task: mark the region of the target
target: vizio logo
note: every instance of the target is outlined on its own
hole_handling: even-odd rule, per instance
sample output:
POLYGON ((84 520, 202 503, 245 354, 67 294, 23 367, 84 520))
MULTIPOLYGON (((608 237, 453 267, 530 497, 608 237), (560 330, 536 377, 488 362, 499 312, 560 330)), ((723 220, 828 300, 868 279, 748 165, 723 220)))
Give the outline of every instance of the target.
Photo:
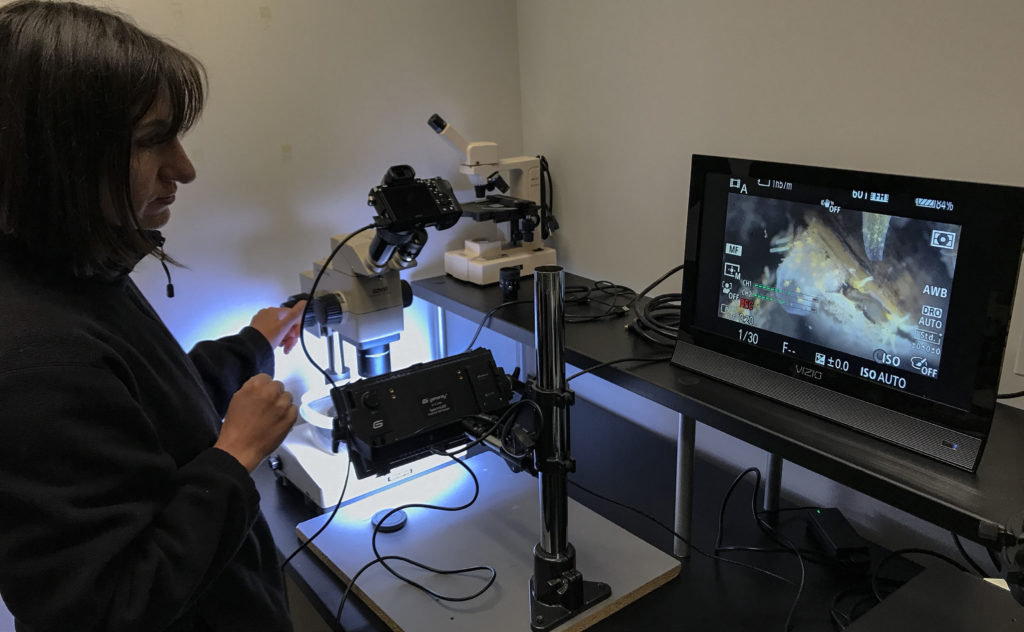
POLYGON ((818 381, 822 379, 823 375, 822 371, 811 367, 800 365, 793 365, 794 374, 798 376, 811 379, 818 381))

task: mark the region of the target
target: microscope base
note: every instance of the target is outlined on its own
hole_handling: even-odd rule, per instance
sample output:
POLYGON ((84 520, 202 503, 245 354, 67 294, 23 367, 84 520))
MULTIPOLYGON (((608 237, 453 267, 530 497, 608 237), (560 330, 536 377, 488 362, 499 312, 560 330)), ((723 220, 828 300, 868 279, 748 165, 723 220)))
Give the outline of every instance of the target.
POLYGON ((542 245, 520 246, 502 249, 499 241, 467 240, 465 249, 446 252, 444 257, 446 273, 458 279, 479 285, 493 284, 499 282, 499 272, 502 267, 521 266, 520 276, 531 276, 536 267, 556 264, 556 251, 552 248, 542 245))

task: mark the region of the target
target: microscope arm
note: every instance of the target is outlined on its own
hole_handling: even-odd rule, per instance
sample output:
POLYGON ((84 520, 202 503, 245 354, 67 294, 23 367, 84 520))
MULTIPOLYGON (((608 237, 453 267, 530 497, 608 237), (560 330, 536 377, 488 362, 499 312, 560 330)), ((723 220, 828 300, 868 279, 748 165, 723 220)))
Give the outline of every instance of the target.
POLYGON ((499 159, 498 146, 492 142, 469 142, 438 114, 433 114, 427 124, 464 158, 459 168, 460 173, 466 175, 477 191, 477 198, 484 197, 485 192, 496 188, 503 193, 510 192, 513 197, 531 201, 536 203, 540 203, 540 158, 535 156, 520 156, 499 159))

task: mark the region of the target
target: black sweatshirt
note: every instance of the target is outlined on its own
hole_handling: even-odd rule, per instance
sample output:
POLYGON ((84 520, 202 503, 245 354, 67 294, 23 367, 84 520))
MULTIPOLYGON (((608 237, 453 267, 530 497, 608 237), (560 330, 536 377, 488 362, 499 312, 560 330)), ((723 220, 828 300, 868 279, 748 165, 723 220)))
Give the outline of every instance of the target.
POLYGON ((273 371, 273 352, 263 335, 248 326, 237 335, 198 344, 187 356, 126 274, 113 280, 79 279, 27 263, 0 241, 0 593, 17 620, 18 631, 171 631, 228 630, 270 632, 291 630, 275 548, 259 506, 259 496, 246 469, 230 455, 213 447, 231 395, 253 374, 273 371))

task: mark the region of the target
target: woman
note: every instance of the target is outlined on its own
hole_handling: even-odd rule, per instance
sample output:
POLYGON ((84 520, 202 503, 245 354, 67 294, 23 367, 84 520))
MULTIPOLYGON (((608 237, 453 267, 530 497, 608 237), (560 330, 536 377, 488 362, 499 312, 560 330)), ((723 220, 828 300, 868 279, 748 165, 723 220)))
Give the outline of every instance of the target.
POLYGON ((30 1, 0 6, 0 308, 0 593, 24 631, 75 630, 291 630, 275 549, 249 473, 280 443, 297 416, 289 395, 272 379, 274 347, 295 344, 302 302, 293 310, 263 309, 241 333, 183 351, 127 275, 144 255, 166 259, 157 230, 168 221, 177 185, 190 182, 196 174, 178 139, 199 116, 204 95, 201 68, 191 57, 108 12, 75 4, 30 1))

